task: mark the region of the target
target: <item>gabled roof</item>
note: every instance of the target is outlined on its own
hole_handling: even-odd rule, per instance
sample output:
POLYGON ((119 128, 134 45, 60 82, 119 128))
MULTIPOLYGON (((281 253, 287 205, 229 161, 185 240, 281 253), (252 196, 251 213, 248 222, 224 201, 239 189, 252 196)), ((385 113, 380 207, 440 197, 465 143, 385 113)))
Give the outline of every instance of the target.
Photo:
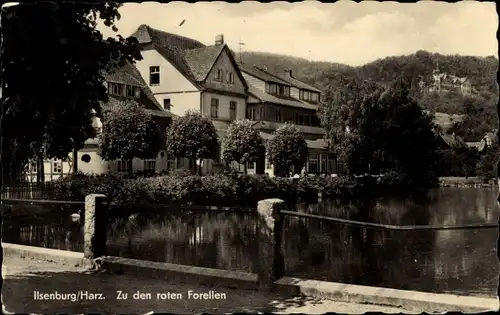
POLYGON ((272 103, 275 104, 294 107, 298 108, 302 108, 312 110, 317 110, 319 106, 313 105, 309 103, 301 101, 292 97, 278 97, 264 92, 256 88, 251 85, 249 85, 248 89, 248 93, 256 98, 262 102, 272 103))
MULTIPOLYGON (((198 88, 203 88, 203 84, 218 58, 226 48, 228 49, 226 44, 206 46, 200 42, 189 38, 155 29, 143 24, 130 36, 137 38, 140 44, 150 44, 182 74, 194 85, 198 88)), ((238 68, 231 53, 229 55, 236 69, 238 68)), ((237 73, 245 86, 245 81, 241 75, 241 73, 237 73)))
POLYGON ((288 86, 292 85, 268 73, 263 69, 256 66, 248 67, 242 66, 244 65, 239 65, 239 69, 243 72, 262 80, 268 82, 276 83, 288 86))
POLYGON ((205 80, 216 61, 219 56, 224 49, 225 45, 215 45, 207 47, 189 50, 184 51, 184 58, 190 69, 195 79, 200 82, 205 80))
POLYGON ((153 43, 160 46, 175 47, 176 49, 183 50, 202 48, 206 46, 198 41, 185 37, 175 34, 166 32, 149 27, 148 25, 143 24, 129 37, 136 37, 140 44, 144 44, 153 43))

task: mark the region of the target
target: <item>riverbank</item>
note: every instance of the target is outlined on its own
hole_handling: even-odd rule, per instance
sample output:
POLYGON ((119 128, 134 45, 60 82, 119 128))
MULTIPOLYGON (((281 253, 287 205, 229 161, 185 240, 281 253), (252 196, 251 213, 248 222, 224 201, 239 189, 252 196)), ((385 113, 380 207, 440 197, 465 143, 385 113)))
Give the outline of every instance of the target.
POLYGON ((439 177, 439 186, 442 187, 472 188, 470 187, 478 188, 496 188, 497 184, 496 180, 484 180, 478 177, 439 177))
MULTIPOLYGON (((3 302, 7 311, 17 313, 82 313, 97 312, 103 314, 112 314, 123 313, 144 314, 150 312, 162 312, 182 314, 211 313, 228 313, 241 312, 250 313, 265 312, 287 314, 292 313, 321 314, 333 311, 338 313, 361 314, 367 312, 402 313, 420 313, 406 311, 400 308, 363 304, 336 302, 326 299, 303 297, 285 298, 279 295, 266 292, 218 287, 206 287, 194 284, 176 283, 167 279, 163 279, 111 274, 104 272, 92 272, 83 266, 77 267, 67 262, 23 256, 11 253, 5 253, 2 266, 3 280, 3 302), (87 298, 76 302, 69 300, 35 300, 35 295, 39 298, 45 293, 56 293, 86 292, 87 298), (227 299, 211 300, 188 299, 188 291, 225 293, 227 299), (138 291, 155 295, 152 299, 134 300, 132 294, 138 291), (157 293, 169 293, 171 297, 181 293, 184 299, 156 299, 157 293), (128 293, 128 299, 116 299, 118 290, 128 293), (106 300, 90 299, 91 293, 100 293, 106 300)), ((102 297, 94 295, 97 299, 102 297)))

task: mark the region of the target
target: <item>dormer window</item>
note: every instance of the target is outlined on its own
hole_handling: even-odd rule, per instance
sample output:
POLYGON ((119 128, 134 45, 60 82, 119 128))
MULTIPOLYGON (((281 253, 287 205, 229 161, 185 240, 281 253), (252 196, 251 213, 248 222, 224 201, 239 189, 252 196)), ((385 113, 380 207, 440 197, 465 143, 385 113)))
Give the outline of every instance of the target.
POLYGON ((112 83, 108 83, 108 92, 110 95, 123 96, 123 86, 122 84, 112 83))
POLYGON ((281 96, 290 96, 290 87, 288 86, 278 84, 274 83, 267 83, 266 86, 266 92, 270 94, 281 96))
POLYGON ((221 69, 216 69, 215 76, 215 80, 219 81, 223 81, 223 70, 221 69))
POLYGON ((129 97, 134 97, 136 96, 135 92, 135 88, 133 86, 127 85, 126 86, 126 96, 129 97))

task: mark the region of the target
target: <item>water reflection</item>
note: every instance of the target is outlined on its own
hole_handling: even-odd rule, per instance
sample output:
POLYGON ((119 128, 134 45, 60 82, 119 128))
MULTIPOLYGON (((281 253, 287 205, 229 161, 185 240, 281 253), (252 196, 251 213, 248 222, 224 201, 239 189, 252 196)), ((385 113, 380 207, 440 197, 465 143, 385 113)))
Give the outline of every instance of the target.
MULTIPOLYGON (((437 230, 397 231, 356 227, 314 219, 286 217, 284 221, 283 249, 285 256, 286 275, 291 276, 356 284, 425 291, 495 296, 498 284, 499 264, 496 254, 497 229, 437 230)), ((116 209, 116 214, 110 219, 108 233, 108 251, 110 255, 164 262, 250 272, 256 272, 270 258, 270 249, 263 234, 263 225, 259 222, 256 214, 176 211, 166 214, 143 211, 141 215, 131 218, 127 212, 116 209)), ((495 205, 496 191, 484 189, 459 189, 448 188, 433 191, 426 200, 382 200, 360 201, 346 205, 325 202, 319 205, 299 206, 298 210, 357 220, 396 225, 462 224, 497 221, 499 211, 495 205)), ((83 232, 71 224, 69 214, 57 215, 18 220, 11 218, 4 222, 3 241, 24 244, 79 251, 83 248, 83 232)))

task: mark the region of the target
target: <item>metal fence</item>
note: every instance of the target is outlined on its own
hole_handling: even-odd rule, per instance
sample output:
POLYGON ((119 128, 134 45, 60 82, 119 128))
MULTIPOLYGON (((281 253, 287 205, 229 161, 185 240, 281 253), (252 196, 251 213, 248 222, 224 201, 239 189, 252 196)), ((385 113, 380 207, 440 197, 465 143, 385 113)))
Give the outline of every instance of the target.
POLYGON ((25 199, 31 200, 44 199, 48 192, 48 188, 46 184, 42 183, 31 183, 21 183, 13 185, 2 187, 1 194, 2 200, 7 199, 25 199))

